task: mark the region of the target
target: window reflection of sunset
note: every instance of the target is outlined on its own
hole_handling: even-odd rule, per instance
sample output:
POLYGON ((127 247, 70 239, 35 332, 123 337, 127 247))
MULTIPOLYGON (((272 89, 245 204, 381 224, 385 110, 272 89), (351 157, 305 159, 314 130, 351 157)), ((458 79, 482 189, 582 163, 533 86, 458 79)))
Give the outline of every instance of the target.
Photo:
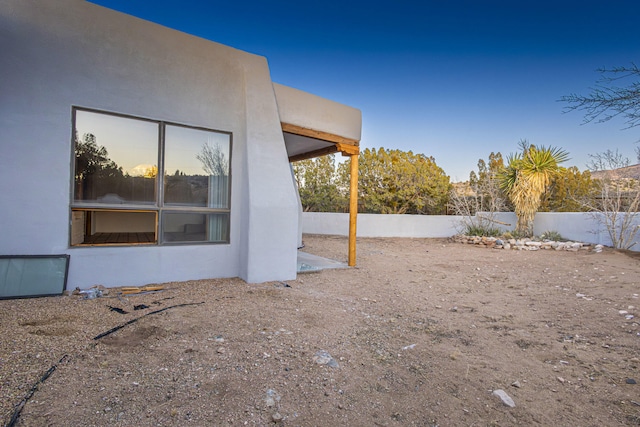
MULTIPOLYGON (((132 176, 151 176, 150 171, 158 168, 158 141, 159 123, 113 115, 93 113, 89 111, 77 110, 76 115, 76 128, 78 137, 81 141, 85 134, 94 134, 98 146, 104 146, 107 151, 109 159, 115 162, 118 167, 122 167, 123 172, 132 176)), ((229 161, 229 134, 171 125, 166 125, 165 164, 165 175, 173 175, 177 170, 186 175, 208 175, 197 155, 202 152, 203 146, 217 147, 225 158, 229 161)))
POLYGON ((74 221, 72 245, 134 244, 156 244, 197 242, 224 243, 229 241, 230 155, 232 137, 230 133, 132 117, 111 113, 74 108, 75 140, 74 184, 72 209, 74 221), (132 227, 131 218, 143 218, 141 212, 151 219, 132 227))
POLYGON ((98 114, 87 111, 77 110, 76 115, 76 127, 78 139, 82 139, 84 135, 89 133, 95 135, 97 144, 106 148, 109 158, 122 168, 123 172, 135 176, 141 176, 150 168, 157 167, 158 161, 158 123, 102 114, 98 114))

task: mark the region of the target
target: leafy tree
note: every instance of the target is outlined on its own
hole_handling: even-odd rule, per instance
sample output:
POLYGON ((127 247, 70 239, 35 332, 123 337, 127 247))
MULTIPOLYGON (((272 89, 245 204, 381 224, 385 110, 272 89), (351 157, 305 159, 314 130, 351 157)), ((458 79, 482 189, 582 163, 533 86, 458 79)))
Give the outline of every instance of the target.
POLYGON ((471 171, 469 182, 469 186, 472 193, 477 199, 477 210, 485 212, 502 211, 509 209, 506 193, 500 188, 498 181, 498 175, 504 167, 504 161, 501 153, 490 152, 488 165, 483 159, 479 159, 478 164, 478 173, 471 171))
MULTIPOLYGON (((373 149, 364 149, 359 156, 359 197, 362 212, 390 214, 445 214, 451 185, 449 178, 436 163, 433 157, 396 150, 385 149, 381 147, 377 150, 373 149)), ((340 174, 343 189, 347 185, 349 161, 340 165, 340 174)))
POLYGON ((298 185, 302 206, 305 211, 322 212, 345 212, 347 207, 347 199, 337 186, 337 180, 335 164, 335 157, 333 154, 326 156, 300 161, 293 164, 294 173, 298 185))
POLYGON ((82 142, 76 137, 75 155, 76 161, 75 176, 76 180, 82 180, 94 174, 103 172, 108 175, 111 174, 122 175, 122 169, 114 162, 109 157, 106 148, 98 145, 95 135, 88 133, 83 135, 82 142))
POLYGON ((548 189, 543 196, 539 211, 546 212, 578 212, 588 210, 585 206, 584 201, 594 199, 598 190, 597 183, 592 180, 591 174, 588 170, 581 173, 577 167, 573 166, 568 168, 560 167, 555 177, 553 177, 548 189))
POLYGON ((484 159, 478 159, 478 173, 471 171, 470 176, 470 183, 472 186, 479 185, 494 178, 497 173, 504 167, 504 162, 501 152, 496 153, 491 152, 488 159, 489 163, 485 162, 484 159))
POLYGON ((522 148, 522 153, 509 154, 508 163, 499 175, 500 186, 508 195, 513 204, 517 219, 517 232, 529 236, 533 236, 533 223, 534 217, 541 204, 541 198, 558 172, 560 164, 568 159, 568 153, 563 150, 552 147, 537 147, 523 140, 520 144, 522 148))

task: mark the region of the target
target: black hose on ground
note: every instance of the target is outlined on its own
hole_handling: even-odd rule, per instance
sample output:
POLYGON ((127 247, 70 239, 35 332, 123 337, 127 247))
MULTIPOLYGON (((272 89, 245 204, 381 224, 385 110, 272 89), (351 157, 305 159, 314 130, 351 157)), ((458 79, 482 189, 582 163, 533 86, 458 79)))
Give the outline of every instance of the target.
MULTIPOLYGON (((34 385, 18 405, 16 405, 14 412, 9 422, 5 427, 14 427, 20 415, 22 410, 27 402, 34 394, 37 390, 39 385, 41 384, 49 378, 57 368, 58 364, 64 362, 68 356, 65 354, 59 361, 46 371, 43 375, 34 385)), ((198 303, 185 303, 167 307, 147 313, 137 318, 131 320, 121 325, 115 327, 94 337, 93 340, 98 340, 115 332, 133 323, 146 316, 159 313, 173 308, 187 306, 204 304, 204 302, 198 303)))
POLYGON ((98 340, 115 332, 123 328, 128 325, 133 323, 146 316, 159 313, 165 311, 169 309, 178 307, 196 305, 203 304, 204 302, 198 303, 188 303, 180 304, 163 308, 155 311, 149 312, 137 318, 131 320, 121 325, 115 327, 105 332, 100 334, 93 338, 93 340, 98 340))

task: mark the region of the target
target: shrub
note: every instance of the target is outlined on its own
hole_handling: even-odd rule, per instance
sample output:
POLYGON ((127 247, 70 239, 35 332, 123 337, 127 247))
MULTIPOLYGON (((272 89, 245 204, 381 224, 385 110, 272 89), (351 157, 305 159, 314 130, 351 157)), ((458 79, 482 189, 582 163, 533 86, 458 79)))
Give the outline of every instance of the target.
POLYGON ((503 233, 502 236, 505 239, 519 239, 527 237, 529 237, 526 232, 522 232, 515 229, 508 232, 503 233))
POLYGON ((501 230, 497 228, 475 224, 470 224, 465 227, 465 234, 469 236, 497 237, 501 234, 501 230))
POLYGON ((543 232, 540 236, 541 240, 560 241, 565 240, 561 235, 559 232, 551 230, 543 232))

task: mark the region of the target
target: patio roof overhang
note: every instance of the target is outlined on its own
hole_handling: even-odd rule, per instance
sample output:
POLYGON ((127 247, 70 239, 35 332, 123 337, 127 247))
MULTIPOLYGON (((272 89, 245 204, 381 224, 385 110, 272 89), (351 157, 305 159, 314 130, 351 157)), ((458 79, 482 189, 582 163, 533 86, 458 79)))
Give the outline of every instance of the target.
POLYGON ((356 240, 358 160, 362 120, 360 110, 292 88, 274 83, 274 89, 289 162, 299 161, 339 152, 343 155, 351 157, 349 244, 349 253, 348 262, 349 266, 355 266, 356 240))
POLYGON ((362 118, 360 110, 315 95, 282 85, 274 84, 275 93, 288 156, 290 161, 297 161, 334 153, 341 152, 346 155, 351 155, 358 152, 361 135, 362 118))
POLYGON ((314 130, 305 128, 287 123, 281 123, 286 147, 290 162, 298 161, 335 153, 340 152, 344 155, 359 154, 359 141, 324 132, 314 130))

